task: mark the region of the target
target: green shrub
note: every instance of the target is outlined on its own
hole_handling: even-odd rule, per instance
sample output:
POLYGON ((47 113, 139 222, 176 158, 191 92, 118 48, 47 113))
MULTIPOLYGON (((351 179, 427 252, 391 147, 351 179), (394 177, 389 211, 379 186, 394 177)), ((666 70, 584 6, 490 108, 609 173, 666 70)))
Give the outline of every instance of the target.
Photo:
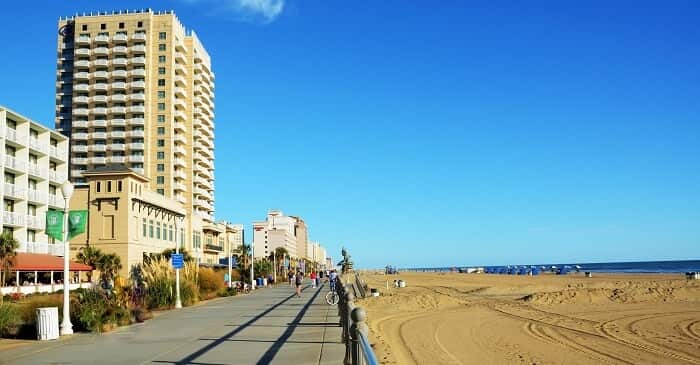
POLYGON ((59 323, 62 318, 62 308, 63 306, 62 295, 54 294, 46 296, 34 296, 26 297, 18 302, 17 303, 18 314, 21 321, 21 326, 19 330, 18 336, 24 338, 36 338, 36 311, 38 308, 51 307, 57 307, 59 315, 59 323))
POLYGON ((225 287, 227 288, 223 288, 216 294, 220 297, 225 297, 234 296, 238 293, 235 287, 230 287, 232 288, 225 287))
MULTIPOLYGON (((163 258, 154 258, 145 262, 141 266, 139 272, 143 286, 145 287, 145 303, 148 309, 160 309, 173 307, 175 303, 175 271, 171 266, 169 261, 163 258)), ((192 305, 199 300, 199 288, 197 284, 198 277, 195 263, 188 261, 180 272, 180 279, 181 301, 184 306, 192 305)))
POLYGON ((13 337, 17 335, 19 331, 21 324, 21 320, 16 305, 11 303, 4 303, 0 305, 0 337, 13 337))
POLYGON ((111 306, 110 299, 101 289, 94 289, 78 293, 72 298, 71 305, 71 321, 76 330, 96 332, 101 332, 105 323, 109 321, 108 314, 109 309, 111 306))

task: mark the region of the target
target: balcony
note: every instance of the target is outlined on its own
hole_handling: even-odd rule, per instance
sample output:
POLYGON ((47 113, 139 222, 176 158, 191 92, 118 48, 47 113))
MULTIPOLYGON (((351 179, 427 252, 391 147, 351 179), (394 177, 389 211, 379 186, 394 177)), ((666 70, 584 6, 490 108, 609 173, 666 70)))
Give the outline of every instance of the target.
POLYGON ((145 94, 143 93, 133 93, 135 94, 131 94, 129 98, 130 101, 145 101, 145 94))
POLYGON ((193 199, 193 205, 209 209, 211 208, 211 204, 206 200, 200 199, 193 199))
POLYGON ((126 120, 124 119, 119 118, 117 119, 112 119, 111 122, 111 126, 126 126, 126 120))
POLYGON ((74 61, 74 67, 77 68, 81 69, 85 69, 90 67, 90 61, 84 60, 74 61))
POLYGON ((133 130, 129 132, 127 132, 129 137, 144 137, 145 133, 145 131, 143 130, 133 130))
POLYGON ((223 246, 221 246, 210 244, 205 244, 204 247, 204 251, 223 252, 223 246))
POLYGON ((76 38, 76 43, 79 44, 88 44, 91 42, 91 38, 88 36, 80 36, 76 38))
POLYGON ((186 91, 184 88, 180 87, 175 87, 174 90, 174 94, 177 96, 186 97, 186 91))
POLYGON ((88 150, 88 146, 86 145, 75 145, 75 144, 71 147, 73 152, 87 152, 88 150))
POLYGON ((70 159, 72 164, 84 165, 88 163, 88 158, 84 157, 75 157, 70 159))
POLYGON ((91 138, 96 139, 106 139, 107 137, 107 133, 105 132, 95 132, 91 133, 91 138))
POLYGON ((131 59, 131 63, 134 64, 141 65, 145 65, 146 61, 146 58, 144 57, 132 57, 131 59))
POLYGON ((92 73, 93 78, 97 79, 104 80, 109 78, 110 73, 106 71, 96 71, 92 73))
POLYGON ((187 62, 185 55, 181 52, 180 53, 179 51, 175 53, 175 58, 176 62, 184 63, 188 63, 187 62))
POLYGON ((39 190, 29 189, 27 195, 27 199, 32 202, 36 202, 44 204, 46 204, 48 199, 48 194, 39 190))
POLYGON ((79 49, 75 49, 75 54, 79 56, 89 56, 90 54, 90 49, 88 48, 77 48, 79 49))
POLYGON ((73 98, 73 102, 76 103, 89 103, 90 98, 86 96, 77 96, 73 98))
POLYGON ((45 217, 44 215, 38 216, 26 215, 26 221, 28 228, 35 229, 43 230, 45 227, 45 217))
POLYGON ((91 121, 90 124, 93 127, 106 127, 107 125, 107 121, 104 119, 98 119, 91 121))
POLYGON ((126 66, 128 63, 128 59, 123 57, 121 58, 115 58, 112 60, 112 64, 116 66, 126 66))
POLYGON ((144 69, 133 69, 131 72, 131 76, 134 77, 145 77, 146 75, 146 70, 144 69))
POLYGON ((49 170, 49 180, 52 181, 56 182, 63 183, 67 178, 66 174, 53 170, 49 170))
POLYGON ((146 33, 144 32, 140 32, 138 33, 133 33, 131 39, 134 40, 146 40, 146 33))
POLYGON ((73 87, 74 91, 80 91, 85 92, 89 91, 90 86, 87 84, 74 84, 73 87))
POLYGON ((107 113, 107 108, 103 107, 97 107, 92 109, 92 114, 95 115, 106 115, 107 113))
POLYGON ((88 134, 86 133, 72 133, 71 135, 71 139, 74 140, 85 140, 88 138, 88 134))
POLYGON ((145 125, 145 119, 143 118, 133 118, 129 119, 129 125, 136 126, 141 126, 145 125))
POLYGON ((125 34, 116 34, 113 36, 113 40, 116 41, 126 42, 128 40, 128 36, 125 34))
POLYGON ((125 114, 126 112, 126 107, 119 106, 115 106, 111 108, 110 113, 113 114, 125 114))
POLYGON ((146 52, 146 46, 144 45, 135 45, 131 47, 131 52, 133 53, 137 53, 142 54, 146 52))
POLYGON ((106 157, 91 157, 90 160, 92 164, 106 164, 106 157))
POLYGON ((89 115, 89 109, 85 108, 75 108, 77 109, 73 109, 73 115, 78 116, 85 116, 89 115))
POLYGON ((144 171, 145 172, 143 168, 135 168, 133 167, 130 169, 137 173, 143 175, 144 175, 144 171))
POLYGON ((129 110, 132 113, 145 113, 145 106, 142 106, 138 105, 136 106, 131 106, 129 110))
POLYGON ((87 72, 75 72, 73 76, 75 80, 88 80, 90 76, 91 75, 87 72))
POLYGON ((27 170, 28 174, 44 179, 48 178, 48 169, 40 167, 39 165, 31 163, 29 163, 28 166, 27 170))
POLYGON ((186 153, 186 151, 184 147, 180 146, 176 146, 173 150, 174 154, 177 155, 183 155, 183 157, 186 153))
POLYGON ((144 150, 144 143, 131 143, 129 144, 128 145, 130 150, 144 150))
POLYGON ((114 143, 108 146, 109 147, 108 149, 112 151, 124 151, 126 146, 125 144, 118 143, 114 143))
POLYGON ((178 119, 187 120, 186 115, 183 111, 179 110, 176 110, 174 113, 175 118, 180 118, 178 119))
MULTIPOLYGON (((63 209, 65 202, 63 198, 53 194, 48 193, 48 205, 53 207, 57 207, 58 208, 63 209)), ((76 176, 80 176, 80 174, 75 174, 75 173, 72 175, 76 176)), ((65 181, 65 178, 62 180, 65 181)), ((72 170, 75 171, 77 170, 72 170)))
MULTIPOLYGON (((106 150, 106 145, 104 144, 93 144, 92 146, 91 144, 89 150, 95 152, 105 152, 106 150)), ((96 132, 99 133, 103 133, 101 132, 96 132)))
POLYGON ((98 35, 95 37, 95 41, 98 43, 108 43, 109 41, 109 36, 107 35, 98 35))
POLYGON ((27 167, 27 162, 25 161, 12 156, 6 155, 5 158, 5 168, 8 169, 16 170, 17 171, 22 172, 26 171, 27 167))
POLYGON ((186 175, 184 171, 180 170, 176 170, 174 173, 174 177, 177 179, 186 179, 186 175))
POLYGON ((44 144, 41 143, 37 138, 31 137, 29 139, 29 145, 30 149, 41 152, 43 154, 47 154, 48 150, 48 146, 44 144))
POLYGON ((96 66, 104 67, 108 67, 109 65, 109 60, 103 59, 98 59, 92 62, 96 66))
POLYGON ((127 100, 127 96, 122 94, 114 94, 110 96, 109 99, 112 102, 126 102, 127 100))
MULTIPOLYGON (((27 242, 21 241, 18 248, 17 252, 28 253, 46 254, 54 256, 64 256, 64 245, 61 243, 57 243, 53 244, 49 243, 27 242)), ((72 291, 76 288, 71 288, 72 291)))
POLYGON ((175 107, 181 110, 184 109, 186 109, 186 104, 183 98, 175 98, 173 103, 175 107))
POLYGON ((125 46, 117 46, 112 48, 112 52, 115 54, 125 54, 128 52, 128 48, 125 46))
POLYGON ((187 84, 186 80, 184 77, 177 75, 174 78, 175 83, 176 87, 178 85, 182 86, 186 86, 187 84))
POLYGON ((181 191, 186 191, 186 188, 184 184, 180 183, 174 183, 173 186, 174 190, 181 191))
POLYGON ((175 131, 179 131, 185 133, 187 130, 185 123, 176 121, 174 124, 174 127, 175 131))
POLYGON ((111 85, 112 89, 115 90, 125 90, 127 87, 127 83, 123 82, 113 82, 111 85))
POLYGON ((131 83, 131 88, 134 89, 145 89, 146 83, 143 81, 134 81, 132 82, 131 83))
POLYGON ((126 136, 126 132, 124 131, 111 131, 110 134, 111 138, 125 138, 126 136))
POLYGON ((174 158, 173 161, 174 166, 178 166, 185 167, 187 166, 184 159, 178 158, 174 158))
POLYGON ((96 95, 91 98, 91 99, 93 102, 100 103, 106 103, 108 100, 108 96, 104 95, 96 95))
POLYGON ((144 162, 144 156, 142 155, 129 155, 128 157, 128 161, 131 162, 144 162))
POLYGON ((125 156, 110 156, 109 159, 110 163, 125 163, 126 161, 126 160, 125 156))
POLYGON ((110 86, 106 83, 99 83, 92 85, 92 90, 99 91, 107 91, 109 87, 110 86))
POLYGON ((173 140, 177 143, 187 144, 187 140, 186 138, 183 134, 177 133, 173 136, 173 140))
POLYGON ((25 218, 26 217, 22 214, 17 213, 13 212, 3 211, 2 216, 3 214, 3 225, 14 226, 24 226, 25 218))
POLYGON ((109 49, 105 47, 98 47, 92 50, 93 54, 99 56, 105 56, 109 55, 109 49))

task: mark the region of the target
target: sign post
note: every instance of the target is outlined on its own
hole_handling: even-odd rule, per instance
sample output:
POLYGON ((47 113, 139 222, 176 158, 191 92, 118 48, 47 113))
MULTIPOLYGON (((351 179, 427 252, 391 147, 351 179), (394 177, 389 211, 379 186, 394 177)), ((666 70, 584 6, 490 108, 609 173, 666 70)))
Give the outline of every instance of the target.
POLYGON ((172 265, 174 269, 180 269, 184 267, 184 263, 183 254, 172 254, 171 259, 172 265))

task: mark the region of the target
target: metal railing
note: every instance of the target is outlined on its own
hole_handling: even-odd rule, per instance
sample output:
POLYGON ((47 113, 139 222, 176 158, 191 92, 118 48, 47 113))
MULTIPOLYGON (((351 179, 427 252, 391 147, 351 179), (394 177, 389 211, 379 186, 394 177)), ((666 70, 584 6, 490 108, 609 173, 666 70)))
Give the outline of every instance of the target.
POLYGON ((366 314, 363 308, 355 305, 354 300, 356 296, 364 297, 365 293, 364 284, 357 273, 338 278, 338 283, 336 289, 340 298, 338 305, 338 313, 342 330, 342 340, 346 347, 345 356, 343 364, 348 365, 374 365, 378 364, 375 354, 368 340, 368 327, 366 323, 366 314))

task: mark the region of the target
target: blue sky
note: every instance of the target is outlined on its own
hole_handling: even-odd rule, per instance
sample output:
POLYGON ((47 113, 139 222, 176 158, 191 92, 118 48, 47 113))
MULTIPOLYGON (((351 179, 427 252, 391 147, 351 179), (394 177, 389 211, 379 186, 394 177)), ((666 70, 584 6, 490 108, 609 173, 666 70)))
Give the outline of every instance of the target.
POLYGON ((521 2, 347 1, 235 0, 126 1, 77 1, 64 2, 10 2, 2 10, 27 15, 5 16, 0 40, 3 45, 1 103, 49 125, 53 125, 56 34, 57 17, 79 12, 131 8, 174 9, 184 24, 196 31, 211 54, 216 75, 216 217, 247 224, 263 218, 269 208, 304 217, 310 228, 310 238, 321 242, 338 258, 341 246, 347 246, 359 266, 448 266, 559 262, 585 262, 700 258, 700 22, 700 6, 694 1, 651 2, 593 1, 576 5, 558 1, 539 1, 526 8, 521 2))

